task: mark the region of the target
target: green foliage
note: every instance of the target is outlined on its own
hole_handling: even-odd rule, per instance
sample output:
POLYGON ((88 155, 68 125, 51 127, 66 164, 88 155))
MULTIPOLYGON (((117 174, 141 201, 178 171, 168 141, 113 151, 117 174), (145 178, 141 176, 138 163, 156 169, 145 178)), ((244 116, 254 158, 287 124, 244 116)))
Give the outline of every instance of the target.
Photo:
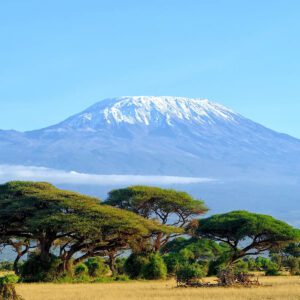
POLYGON ((90 258, 85 262, 86 268, 87 266, 89 276, 94 277, 101 277, 107 275, 109 271, 109 267, 105 264, 105 260, 103 258, 97 257, 92 257, 94 258, 90 258))
POLYGON ((149 257, 149 262, 142 268, 143 278, 152 280, 155 279, 165 279, 167 275, 167 268, 165 264, 163 259, 159 253, 152 253, 149 257))
MULTIPOLYGON (((145 219, 131 212, 106 205, 101 205, 99 199, 68 191, 61 190, 48 183, 34 182, 20 182, 16 181, 0 185, 0 234, 4 241, 11 239, 26 239, 37 245, 35 250, 41 257, 41 268, 47 268, 47 264, 52 261, 52 253, 60 253, 61 266, 67 272, 71 260, 75 258, 75 262, 90 256, 102 255, 107 250, 129 249, 136 240, 142 240, 146 236, 156 235, 162 233, 170 233, 174 231, 170 226, 163 226, 153 221, 145 219), (55 247, 59 247, 61 251, 53 252, 55 247)), ((48 280, 46 275, 38 272, 31 276, 28 271, 26 275, 23 271, 24 280, 30 280, 31 277, 34 281, 48 280)), ((24 266, 24 270, 35 269, 30 261, 24 266)), ((50 278, 57 276, 51 274, 50 278)))
POLYGON ((248 267, 248 263, 244 260, 238 260, 238 262, 237 260, 233 266, 234 271, 237 273, 243 273, 241 272, 245 273, 249 271, 248 267))
POLYGON ((266 215, 252 213, 245 211, 234 211, 229 213, 214 215, 208 218, 200 220, 196 233, 200 236, 226 243, 232 248, 230 262, 233 262, 247 255, 256 255, 263 252, 278 246, 286 244, 290 242, 298 240, 300 237, 300 231, 281 221, 277 220, 270 216, 266 215))
POLYGON ((62 275, 62 273, 59 268, 62 262, 58 257, 52 255, 46 261, 42 259, 40 255, 31 255, 27 261, 22 265, 21 272, 21 280, 24 282, 49 282, 54 281, 62 275))
POLYGON ((187 264, 191 264, 196 263, 202 266, 203 270, 205 270, 211 275, 215 275, 220 264, 225 260, 224 257, 229 250, 227 245, 219 244, 214 241, 206 239, 197 239, 193 238, 189 239, 179 238, 171 241, 165 245, 162 250, 163 253, 169 253, 164 255, 164 259, 167 266, 169 275, 174 275, 180 266, 187 264))
POLYGON ((125 272, 131 279, 135 279, 142 278, 143 276, 143 270, 145 267, 149 262, 149 255, 144 253, 138 253, 140 254, 134 253, 132 253, 126 260, 124 266, 125 272))
POLYGON ((189 194, 171 189, 164 189, 156 187, 142 186, 132 186, 130 187, 111 191, 107 200, 105 203, 114 206, 131 211, 146 218, 154 218, 160 220, 161 223, 166 224, 168 223, 173 225, 180 226, 187 224, 191 217, 200 215, 206 212, 207 209, 203 202, 192 198, 189 194))
POLYGON ((116 261, 116 273, 119 275, 124 275, 125 273, 125 266, 126 258, 124 257, 120 258, 117 258, 116 261))
POLYGON ((168 275, 175 275, 175 274, 178 269, 182 264, 182 259, 180 255, 181 254, 175 253, 170 253, 163 256, 164 261, 167 268, 167 271, 168 275))
POLYGON ((283 250, 283 252, 290 256, 295 257, 300 257, 300 243, 291 243, 288 245, 283 250))
POLYGON ((185 264, 187 265, 182 265, 176 272, 176 279, 178 283, 183 284, 189 285, 192 284, 207 275, 206 274, 206 273, 200 265, 196 264, 185 264))
POLYGON ((85 264, 81 263, 79 265, 78 263, 75 267, 75 268, 74 272, 76 276, 80 276, 85 275, 87 274, 89 270, 87 266, 85 264))
POLYGON ((273 267, 271 264, 266 270, 265 273, 266 276, 277 276, 281 275, 278 269, 278 265, 277 267, 274 263, 273 267))
POLYGON ((10 274, 0 277, 0 284, 15 284, 19 282, 20 278, 16 275, 13 274, 10 274))

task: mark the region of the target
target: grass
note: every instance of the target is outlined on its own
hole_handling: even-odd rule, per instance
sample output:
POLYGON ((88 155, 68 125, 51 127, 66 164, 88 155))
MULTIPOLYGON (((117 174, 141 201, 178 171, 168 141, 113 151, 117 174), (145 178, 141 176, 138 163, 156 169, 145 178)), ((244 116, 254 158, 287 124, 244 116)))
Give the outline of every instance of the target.
POLYGON ((144 281, 122 282, 106 283, 84 284, 17 284, 17 292, 27 300, 95 300, 135 300, 139 299, 148 300, 202 300, 235 300, 239 299, 246 300, 265 300, 269 299, 280 300, 300 300, 300 277, 280 276, 276 277, 261 277, 260 282, 264 285, 259 287, 243 288, 225 288, 221 287, 207 288, 176 288, 175 281, 144 281))

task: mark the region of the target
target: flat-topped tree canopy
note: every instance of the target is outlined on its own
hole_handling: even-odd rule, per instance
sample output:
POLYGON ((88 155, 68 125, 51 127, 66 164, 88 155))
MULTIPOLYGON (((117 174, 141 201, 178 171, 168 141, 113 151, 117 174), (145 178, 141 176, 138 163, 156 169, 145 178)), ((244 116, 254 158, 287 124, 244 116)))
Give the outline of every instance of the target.
POLYGON ((95 255, 107 250, 125 248, 138 237, 155 235, 162 232, 169 233, 175 230, 168 226, 163 226, 154 221, 145 219, 129 211, 101 204, 99 199, 73 192, 59 189, 49 183, 39 182, 26 182, 16 181, 0 185, 0 233, 3 242, 18 238, 38 241, 39 252, 46 257, 50 255, 50 250, 54 244, 64 243, 60 256, 70 260, 75 253, 85 253, 86 257, 95 255))
POLYGON ((205 205, 203 201, 195 199, 192 196, 185 192, 178 191, 171 189, 165 189, 157 187, 143 186, 130 186, 130 187, 114 190, 109 193, 108 198, 104 203, 114 206, 134 212, 146 218, 154 218, 158 220, 163 224, 169 224, 175 226, 182 227, 186 225, 192 218, 205 213, 208 209, 205 205))
MULTIPOLYGON (((195 199, 187 193, 170 189, 165 189, 157 187, 145 186, 130 186, 130 187, 114 190, 109 192, 108 199, 103 203, 113 206, 128 210, 148 219, 154 219, 166 226, 166 224, 180 228, 185 228, 190 222, 194 218, 205 213, 208 210, 203 201, 195 199)), ((172 238, 183 232, 178 233, 168 234, 160 234, 154 241, 153 250, 158 251, 172 238)))
POLYGON ((295 228, 284 222, 276 219, 268 215, 253 213, 246 211, 232 211, 232 212, 221 214, 217 214, 207 218, 199 220, 199 224, 195 232, 199 236, 209 238, 218 241, 226 243, 230 246, 232 252, 231 263, 247 255, 256 255, 276 247, 300 240, 300 230, 295 228))

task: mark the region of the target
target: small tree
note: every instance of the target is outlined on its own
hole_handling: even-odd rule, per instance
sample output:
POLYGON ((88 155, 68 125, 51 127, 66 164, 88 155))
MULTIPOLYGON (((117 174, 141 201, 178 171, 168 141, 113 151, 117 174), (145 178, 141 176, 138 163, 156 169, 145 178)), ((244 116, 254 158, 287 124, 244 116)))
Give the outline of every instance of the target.
POLYGON ((234 211, 228 213, 215 215, 199 221, 199 225, 195 232, 199 236, 209 238, 213 240, 225 243, 229 246, 230 250, 228 263, 231 264, 244 257, 250 255, 258 255, 273 248, 278 247, 299 240, 300 236, 300 231, 285 223, 267 215, 252 213, 245 211, 234 211))

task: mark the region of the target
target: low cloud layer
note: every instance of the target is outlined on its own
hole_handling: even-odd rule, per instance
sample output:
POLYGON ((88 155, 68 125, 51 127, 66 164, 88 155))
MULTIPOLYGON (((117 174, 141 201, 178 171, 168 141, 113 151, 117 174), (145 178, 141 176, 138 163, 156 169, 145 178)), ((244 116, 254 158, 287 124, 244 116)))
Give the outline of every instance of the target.
POLYGON ((92 185, 140 184, 157 184, 161 185, 178 184, 187 184, 204 183, 213 181, 215 180, 209 178, 189 177, 165 176, 153 176, 131 175, 108 175, 92 174, 80 173, 72 171, 66 171, 47 168, 30 166, 10 165, 0 165, 0 182, 3 183, 9 181, 16 180, 39 181, 46 181, 55 184, 69 184, 92 185))

